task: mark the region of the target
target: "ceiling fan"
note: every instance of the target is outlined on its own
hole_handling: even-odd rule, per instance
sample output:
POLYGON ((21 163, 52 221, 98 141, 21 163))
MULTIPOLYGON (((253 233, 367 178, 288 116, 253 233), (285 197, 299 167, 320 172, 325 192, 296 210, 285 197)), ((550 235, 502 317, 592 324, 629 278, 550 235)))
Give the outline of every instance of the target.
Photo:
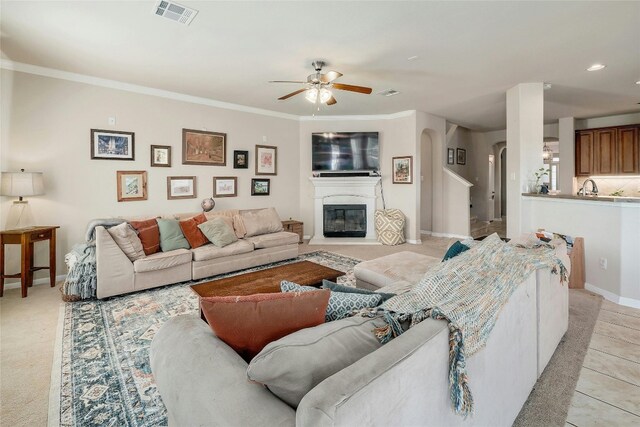
POLYGON ((306 87, 295 91, 281 97, 277 100, 284 100, 306 91, 305 97, 309 102, 316 103, 320 103, 328 105, 333 105, 337 103, 330 89, 335 89, 367 94, 371 93, 372 89, 367 87, 338 83, 333 82, 344 74, 334 71, 328 71, 326 74, 321 72, 325 62, 321 61, 314 61, 312 64, 316 72, 307 76, 307 81, 270 81, 270 83, 294 83, 305 84, 306 87))

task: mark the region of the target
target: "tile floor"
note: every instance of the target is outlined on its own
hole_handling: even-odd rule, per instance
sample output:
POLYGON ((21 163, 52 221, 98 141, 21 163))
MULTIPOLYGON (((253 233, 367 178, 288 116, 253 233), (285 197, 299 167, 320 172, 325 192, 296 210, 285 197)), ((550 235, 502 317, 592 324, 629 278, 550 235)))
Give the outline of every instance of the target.
POLYGON ((567 426, 587 427, 592 426, 640 426, 640 310, 618 305, 605 300, 602 305, 572 400, 566 422, 567 426))

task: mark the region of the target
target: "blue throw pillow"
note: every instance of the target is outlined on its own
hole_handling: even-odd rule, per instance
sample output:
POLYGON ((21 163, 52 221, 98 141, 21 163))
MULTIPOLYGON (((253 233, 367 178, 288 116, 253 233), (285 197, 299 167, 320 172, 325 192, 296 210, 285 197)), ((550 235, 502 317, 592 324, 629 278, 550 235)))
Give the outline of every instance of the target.
POLYGON ((442 261, 446 261, 468 250, 470 248, 459 241, 456 241, 455 243, 450 246, 445 255, 442 261))
POLYGON ((396 294, 390 293, 386 293, 376 292, 366 289, 351 287, 338 284, 327 280, 323 280, 322 288, 329 289, 333 292, 349 293, 369 295, 380 295, 382 298, 382 303, 392 297, 396 296, 396 294))
MULTIPOLYGON (((326 322, 345 318, 355 310, 376 307, 382 303, 382 296, 377 294, 344 293, 331 291, 329 301, 325 315, 326 322)), ((292 282, 286 281, 282 281, 280 286, 282 292, 300 292, 317 291, 317 288, 309 286, 302 286, 292 282)))

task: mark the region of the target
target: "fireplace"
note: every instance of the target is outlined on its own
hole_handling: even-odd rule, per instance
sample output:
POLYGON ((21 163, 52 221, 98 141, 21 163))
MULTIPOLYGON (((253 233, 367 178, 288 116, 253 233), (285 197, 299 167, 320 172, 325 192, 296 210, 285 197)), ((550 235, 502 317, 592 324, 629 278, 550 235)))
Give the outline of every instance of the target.
POLYGON ((367 204, 327 204, 323 206, 323 235, 326 237, 365 237, 367 230, 367 204))

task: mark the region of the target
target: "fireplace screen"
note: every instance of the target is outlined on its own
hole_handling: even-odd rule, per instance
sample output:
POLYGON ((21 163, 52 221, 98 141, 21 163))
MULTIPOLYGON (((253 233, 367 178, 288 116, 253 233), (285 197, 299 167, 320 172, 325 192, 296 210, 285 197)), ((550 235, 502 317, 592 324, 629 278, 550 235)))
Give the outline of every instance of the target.
POLYGON ((365 237, 367 225, 366 222, 366 205, 363 204, 357 205, 324 205, 323 233, 325 237, 365 237))

